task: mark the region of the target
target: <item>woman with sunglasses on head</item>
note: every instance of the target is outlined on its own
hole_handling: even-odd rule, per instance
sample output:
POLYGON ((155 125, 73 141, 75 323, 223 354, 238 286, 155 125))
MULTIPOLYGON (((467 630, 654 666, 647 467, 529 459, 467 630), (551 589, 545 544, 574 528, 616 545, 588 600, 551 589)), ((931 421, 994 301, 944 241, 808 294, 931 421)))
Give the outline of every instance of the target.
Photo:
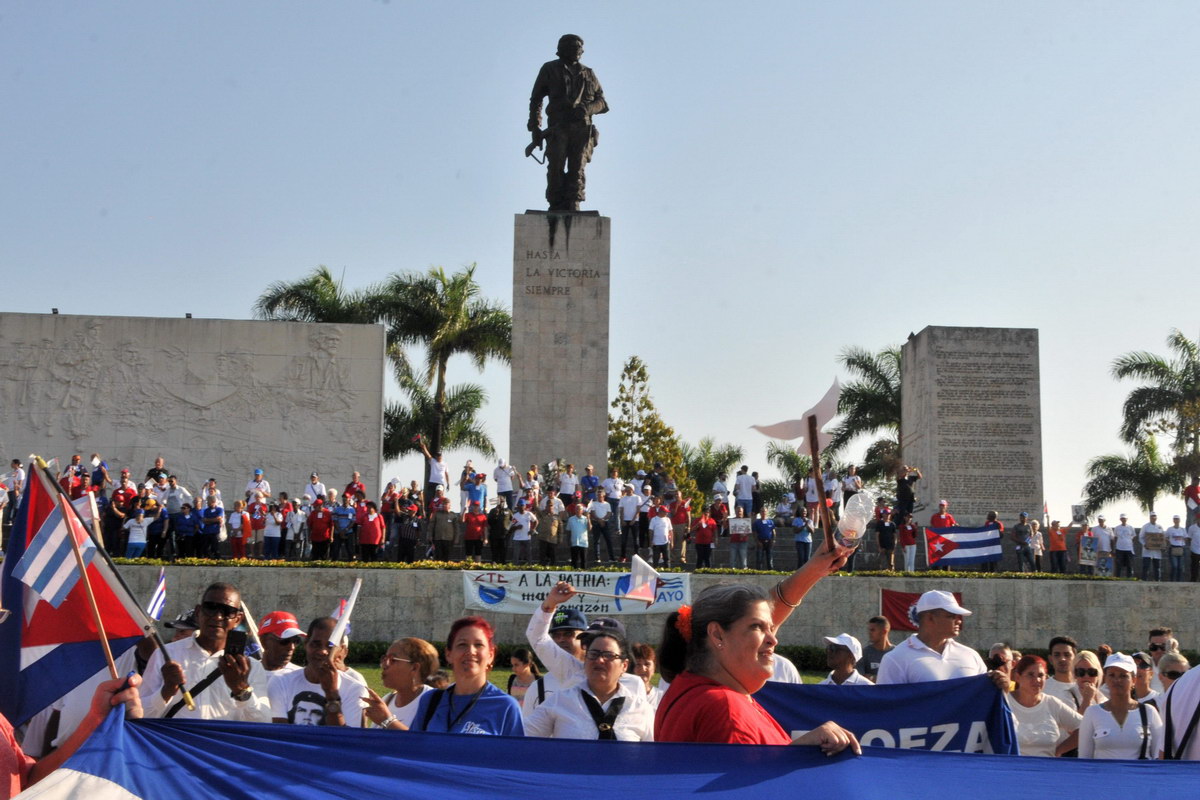
POLYGON ((631 688, 619 680, 627 669, 629 662, 625 640, 614 628, 586 633, 581 637, 585 648, 585 681, 570 688, 556 691, 529 713, 525 721, 526 736, 556 738, 638 741, 653 741, 654 711, 641 687, 631 688))
POLYGON ((1084 713, 1079 732, 1079 757, 1102 759, 1157 759, 1161 757, 1164 739, 1163 724, 1157 708, 1136 702, 1132 690, 1137 667, 1133 658, 1118 652, 1108 657, 1104 666, 1104 682, 1111 696, 1105 703, 1090 706, 1084 713))
POLYGON ((451 667, 454 681, 449 687, 422 694, 411 728, 419 731, 523 736, 524 732, 520 706, 513 698, 489 682, 488 675, 495 662, 496 650, 493 627, 483 618, 469 615, 454 622, 447 637, 446 658, 451 667))
POLYGON ((1038 656, 1028 655, 1018 660, 1013 670, 1015 690, 1005 696, 1015 721, 1020 755, 1054 757, 1075 749, 1077 740, 1076 732, 1082 719, 1081 715, 1060 699, 1043 694, 1048 672, 1046 662, 1038 656))
POLYGON ((1092 705, 1103 701, 1108 698, 1106 692, 1101 683, 1102 670, 1100 662, 1095 653, 1084 649, 1076 655, 1071 672, 1074 678, 1075 684, 1070 690, 1070 694, 1075 703, 1076 711, 1081 714, 1092 705))
POLYGON ((805 565, 767 591, 752 585, 715 585, 701 592, 693 605, 668 615, 658 653, 662 672, 673 676, 669 689, 659 703, 655 721, 655 740, 662 741, 760 744, 813 744, 831 755, 847 748, 862 752, 853 734, 830 721, 794 740, 773 717, 754 701, 753 696, 773 675, 777 629, 819 580, 842 566, 852 550, 827 540, 824 546, 805 565))
POLYGON ((438 653, 433 645, 422 639, 411 637, 394 641, 380 661, 382 683, 392 692, 382 697, 368 688, 366 715, 377 727, 394 730, 405 730, 411 727, 419 705, 420 697, 433 689, 425 683, 439 667, 438 653))

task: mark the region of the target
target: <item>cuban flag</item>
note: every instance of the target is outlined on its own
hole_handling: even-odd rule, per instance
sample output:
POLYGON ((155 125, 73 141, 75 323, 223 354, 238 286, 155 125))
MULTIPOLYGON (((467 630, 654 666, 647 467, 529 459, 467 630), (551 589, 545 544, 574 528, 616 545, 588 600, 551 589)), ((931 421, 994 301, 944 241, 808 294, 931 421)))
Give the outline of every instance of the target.
POLYGON ((61 502, 44 519, 12 571, 12 577, 29 587, 40 598, 55 608, 60 607, 81 577, 74 553, 76 546, 80 550, 83 564, 90 564, 96 553, 96 549, 85 531, 72 514, 64 515, 64 507, 61 502), (71 537, 76 541, 72 546, 71 537))
POLYGON ((165 606, 166 598, 166 589, 165 568, 160 568, 160 572, 155 589, 147 607, 146 612, 148 616, 157 621, 161 620, 165 606))
MULTIPOLYGON (((14 725, 20 725, 85 682, 95 679, 98 673, 107 676, 106 664, 83 584, 77 580, 67 589, 57 606, 47 601, 47 596, 18 579, 14 573, 47 525, 56 526, 55 517, 61 522, 64 509, 58 501, 58 492, 41 469, 30 465, 26 491, 17 512, 2 573, 2 606, 13 611, 0 628, 0 712, 14 725)), ((114 657, 118 657, 134 646, 144 634, 143 623, 150 625, 141 609, 123 587, 110 564, 88 536, 94 558, 86 568, 114 657)), ((77 569, 71 554, 71 570, 77 569)))
POLYGON ((999 527, 994 525, 977 528, 953 527, 941 528, 926 528, 928 564, 956 565, 986 563, 1000 560, 1002 553, 999 527))

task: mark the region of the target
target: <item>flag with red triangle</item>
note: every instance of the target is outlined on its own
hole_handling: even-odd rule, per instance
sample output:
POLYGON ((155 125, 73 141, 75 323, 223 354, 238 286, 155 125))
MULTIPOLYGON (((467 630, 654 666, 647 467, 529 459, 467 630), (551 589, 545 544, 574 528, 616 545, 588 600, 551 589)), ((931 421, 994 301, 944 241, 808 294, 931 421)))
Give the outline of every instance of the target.
MULTIPOLYGON (((19 725, 97 674, 106 664, 83 583, 76 580, 56 607, 12 574, 37 536, 48 536, 56 526, 67 527, 57 489, 40 469, 30 464, 28 482, 14 521, 0 587, 3 606, 12 612, 0 626, 0 704, 0 711, 14 725, 19 725)), ((145 635, 145 614, 120 583, 106 557, 95 557, 86 568, 114 657, 118 657, 145 635)))

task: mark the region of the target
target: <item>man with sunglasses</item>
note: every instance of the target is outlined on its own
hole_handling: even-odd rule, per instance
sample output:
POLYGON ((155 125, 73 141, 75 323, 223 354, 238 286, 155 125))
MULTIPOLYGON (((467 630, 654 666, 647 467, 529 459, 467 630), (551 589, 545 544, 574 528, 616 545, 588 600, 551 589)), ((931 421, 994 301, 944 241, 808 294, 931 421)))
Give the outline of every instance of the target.
POLYGON ((294 663, 292 659, 297 646, 307 635, 299 626, 295 615, 285 611, 274 611, 263 617, 259 625, 259 637, 262 647, 262 666, 268 673, 269 682, 283 675, 303 669, 300 665, 294 663))
POLYGON ((1151 682, 1151 688, 1161 693, 1164 689, 1158 674, 1160 661, 1166 653, 1177 653, 1179 649, 1179 643, 1173 636, 1173 629, 1166 627, 1160 627, 1149 630, 1147 651, 1153 660, 1154 664, 1154 675, 1151 682))
POLYGON ((240 590, 228 583, 214 583, 205 590, 194 612, 199 628, 196 635, 168 644, 166 650, 169 660, 164 663, 162 652, 156 651, 147 664, 141 697, 145 718, 212 719, 258 722, 271 722, 271 712, 267 689, 267 674, 260 663, 245 656, 224 653, 227 634, 242 622, 240 590), (183 684, 193 696, 195 708, 189 709, 179 690, 183 684))

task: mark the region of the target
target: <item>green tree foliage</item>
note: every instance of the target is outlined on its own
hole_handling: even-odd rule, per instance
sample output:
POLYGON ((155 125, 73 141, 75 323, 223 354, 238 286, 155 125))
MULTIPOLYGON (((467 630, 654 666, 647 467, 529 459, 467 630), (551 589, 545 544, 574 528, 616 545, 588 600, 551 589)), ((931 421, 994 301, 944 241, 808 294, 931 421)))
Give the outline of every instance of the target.
POLYGON ((901 348, 887 347, 875 353, 856 347, 849 347, 840 354, 839 362, 855 378, 842 387, 837 409, 843 420, 832 432, 832 439, 827 451, 831 454, 839 453, 858 437, 885 434, 870 446, 859 472, 865 481, 873 480, 894 471, 899 464, 899 440, 901 420, 901 348))
POLYGON ((1200 474, 1200 343, 1189 339, 1178 330, 1172 329, 1167 338, 1167 345, 1173 353, 1172 359, 1145 352, 1132 352, 1121 356, 1112 363, 1112 375, 1118 379, 1135 379, 1145 383, 1130 392, 1123 406, 1123 420, 1119 433, 1125 441, 1135 445, 1150 432, 1172 433, 1179 474, 1200 474))
MULTIPOLYGON (((417 434, 430 439, 437 422, 434 400, 427 387, 408 376, 400 376, 401 387, 408 395, 408 403, 393 401, 387 404, 384 411, 385 434, 383 445, 384 459, 394 459, 410 453, 420 453, 416 438, 417 434)), ((482 387, 475 384, 462 384, 449 387, 446 394, 442 441, 447 450, 471 448, 489 456, 495 456, 495 447, 487 432, 475 419, 486 400, 486 393, 482 387)))
POLYGON ((732 475, 734 466, 744 459, 744 448, 733 444, 717 444, 712 437, 703 437, 696 446, 685 443, 681 445, 683 461, 689 475, 702 492, 708 492, 720 474, 732 475))
POLYGON ((789 486, 793 486, 798 482, 802 484, 811 472, 811 457, 800 453, 793 445, 782 441, 770 441, 766 447, 766 456, 768 463, 776 468, 789 486))
POLYGON ((439 452, 446 444, 445 437, 448 391, 446 372, 449 359, 455 355, 467 355, 480 371, 490 358, 508 363, 511 358, 512 319, 505 307, 480 296, 480 287, 473 277, 476 268, 474 264, 448 276, 440 266, 423 273, 394 274, 377 287, 373 294, 380 304, 380 318, 387 323, 389 340, 398 348, 421 343, 425 348, 424 382, 433 388, 434 427, 428 438, 430 452, 439 452))
POLYGON ((698 510, 705 498, 688 472, 679 440, 673 429, 662 420, 649 393, 649 373, 643 361, 632 355, 624 365, 617 396, 611 404, 612 411, 609 416, 608 468, 616 468, 622 476, 631 476, 641 469, 650 472, 656 462, 661 462, 684 496, 692 499, 694 509, 698 510))
POLYGON ((440 266, 423 273, 395 273, 381 283, 348 293, 323 265, 296 283, 278 282, 267 287, 254 306, 254 314, 262 319, 333 323, 384 323, 387 328, 388 353, 399 382, 409 398, 409 404, 390 403, 385 412, 385 456, 390 458, 416 449, 412 436, 421 432, 432 451, 457 447, 475 447, 492 456, 493 444, 474 418, 487 398, 480 387, 469 385, 450 387, 446 379, 447 364, 453 355, 464 354, 481 370, 490 358, 506 362, 511 358, 511 316, 504 306, 481 297, 474 275, 475 264, 449 275, 440 266), (407 359, 404 347, 421 344, 426 348, 423 375, 416 376, 407 359))
POLYGON ((1087 512, 1091 513, 1110 503, 1124 499, 1134 499, 1146 513, 1153 511, 1155 499, 1161 494, 1182 491, 1182 481, 1174 465, 1161 459, 1154 435, 1150 435, 1135 443, 1133 456, 1110 454, 1092 459, 1087 466, 1088 479, 1083 490, 1087 512))

